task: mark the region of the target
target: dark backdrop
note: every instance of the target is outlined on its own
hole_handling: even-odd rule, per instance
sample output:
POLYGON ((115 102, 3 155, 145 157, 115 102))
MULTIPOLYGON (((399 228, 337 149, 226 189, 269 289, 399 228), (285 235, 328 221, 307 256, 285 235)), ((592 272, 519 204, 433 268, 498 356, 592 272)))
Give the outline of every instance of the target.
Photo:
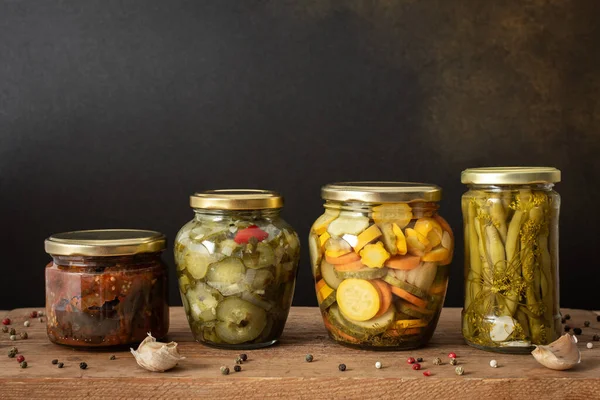
MULTIPOLYGON (((503 0, 343 1, 324 0, 272 1, 82 1, 0 0, 0 190, 1 251, 0 308, 41 305, 44 300, 43 269, 48 260, 42 242, 50 233, 79 229, 118 227, 148 228, 166 232, 171 242, 179 227, 192 217, 187 195, 208 188, 247 187, 277 189, 286 196, 285 218, 297 229, 304 243, 311 223, 321 212, 320 185, 337 180, 396 180, 433 182, 444 187, 443 212, 458 234, 447 305, 460 306, 462 299, 461 169, 487 165, 550 165, 562 169, 564 182, 556 187, 563 197, 561 221, 561 293, 563 306, 598 309, 599 255, 600 101, 600 3, 596 1, 503 0)), ((316 305, 304 246, 295 300, 296 305, 316 305)), ((180 304, 172 268, 171 303, 180 304)), ((173 267, 171 250, 164 256, 173 267)))

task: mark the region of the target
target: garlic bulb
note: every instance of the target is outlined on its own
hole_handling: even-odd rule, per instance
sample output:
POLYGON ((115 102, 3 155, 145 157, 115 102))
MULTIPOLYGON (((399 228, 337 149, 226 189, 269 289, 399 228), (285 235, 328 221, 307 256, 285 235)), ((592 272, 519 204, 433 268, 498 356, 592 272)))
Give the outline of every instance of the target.
POLYGON ((157 372, 163 372, 176 366, 180 360, 186 358, 180 356, 178 351, 176 342, 165 343, 157 342, 155 338, 148 332, 148 337, 141 342, 137 350, 130 349, 138 364, 142 367, 150 371, 157 372))
POLYGON ((539 345, 531 353, 538 362, 548 368, 555 370, 564 370, 569 369, 581 362, 581 354, 576 344, 577 342, 577 337, 566 334, 547 346, 539 345))

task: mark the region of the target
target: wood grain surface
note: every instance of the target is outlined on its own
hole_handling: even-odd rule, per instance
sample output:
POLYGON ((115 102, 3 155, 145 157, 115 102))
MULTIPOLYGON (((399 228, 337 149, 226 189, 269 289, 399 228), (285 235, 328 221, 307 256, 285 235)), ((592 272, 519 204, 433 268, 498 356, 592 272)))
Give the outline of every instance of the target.
POLYGON ((579 343, 582 353, 582 363, 572 370, 561 372, 548 370, 540 365, 529 355, 504 355, 477 350, 464 344, 460 332, 460 308, 444 309, 438 328, 430 344, 423 349, 400 352, 379 352, 355 350, 338 345, 329 339, 323 326, 317 308, 293 308, 281 342, 271 348, 247 351, 249 358, 240 373, 233 372, 234 360, 238 352, 210 348, 194 342, 181 308, 171 308, 172 323, 169 338, 180 343, 180 352, 186 357, 177 368, 165 373, 152 373, 139 368, 129 351, 83 351, 52 344, 46 339, 45 324, 33 318, 28 329, 22 325, 31 309, 17 309, 0 315, 10 317, 17 332, 27 330, 30 339, 10 341, 7 334, 0 334, 0 398, 14 399, 59 398, 225 398, 229 399, 310 398, 380 399, 385 398, 440 399, 489 397, 495 399, 527 398, 562 399, 591 399, 600 397, 600 342, 591 350, 585 345, 600 328, 594 312, 578 310, 562 310, 572 316, 569 324, 584 328, 579 343), (431 370, 431 377, 424 377, 421 371, 413 371, 406 362, 408 356, 424 357, 423 370, 431 370), (10 346, 17 346, 28 362, 28 368, 21 369, 16 360, 5 355, 10 346), (467 373, 457 377, 446 355, 453 350, 467 373), (219 367, 228 365, 232 371, 227 377, 220 374, 219 367), (50 363, 55 357, 66 364, 61 370, 50 363), (430 362, 435 357, 442 358, 444 365, 436 366, 430 362), (304 357, 308 352, 315 357, 312 363, 305 362, 304 357), (490 359, 498 360, 499 368, 490 368, 490 359), (78 365, 83 360, 89 365, 88 369, 82 371, 78 365), (336 366, 344 362, 348 369, 341 373, 336 366), (375 361, 381 361, 384 367, 379 370, 374 367, 375 361), (591 328, 582 327, 585 320, 591 321, 591 328), (117 360, 108 360, 113 353, 117 360))

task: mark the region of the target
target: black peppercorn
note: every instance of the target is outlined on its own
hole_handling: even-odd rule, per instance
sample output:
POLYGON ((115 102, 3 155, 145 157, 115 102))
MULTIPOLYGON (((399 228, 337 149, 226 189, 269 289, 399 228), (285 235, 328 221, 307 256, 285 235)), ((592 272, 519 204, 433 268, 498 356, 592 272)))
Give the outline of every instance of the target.
POLYGON ((116 356, 115 355, 111 355, 109 359, 111 360, 115 360, 116 358, 116 356))
POLYGON ((600 341, 600 335, 596 334, 594 334, 593 339, 592 337, 593 341, 600 341))
POLYGON ((58 364, 58 359, 54 359, 50 362, 54 365, 58 364))
POLYGON ((590 321, 586 321, 588 320, 584 321, 584 327, 589 327, 590 325, 590 321))
POLYGON ((234 371, 236 372, 240 372, 242 368, 241 367, 240 365, 235 365, 234 367, 234 371))
POLYGON ((565 314, 564 319, 566 320, 570 320, 571 318, 570 314, 565 314))
POLYGON ((9 333, 9 335, 16 335, 16 331, 15 328, 10 328, 9 333))
POLYGON ((600 322, 600 315, 597 315, 597 322, 600 322))
POLYGON ((339 364, 338 369, 343 372, 344 371, 346 370, 346 365, 344 364, 339 364))
POLYGON ((306 362, 312 362, 313 360, 313 356, 311 354, 307 354, 305 357, 306 362))
POLYGON ((564 331, 567 332, 569 332, 571 328, 570 327, 569 325, 565 325, 564 327, 564 331))
POLYGON ((80 369, 86 369, 88 365, 87 364, 86 362, 81 362, 79 365, 80 369))
POLYGON ((230 372, 229 368, 225 366, 222 366, 220 369, 221 373, 224 375, 228 375, 230 372))
POLYGON ((238 356, 245 362, 246 360, 247 362, 248 357, 247 354, 243 353, 238 356))
POLYGON ((415 360, 420 363, 423 362, 423 358, 420 357, 415 360))
POLYGON ((244 361, 240 358, 242 357, 237 357, 235 360, 235 364, 242 364, 243 362, 244 361))
POLYGON ((63 362, 58 362, 57 367, 59 368, 63 368, 64 364, 63 362))
POLYGON ((561 323, 564 324, 566 323, 566 319, 564 317, 561 319, 561 323))
POLYGON ((575 335, 581 335, 582 333, 582 329, 578 327, 576 328, 574 328, 573 331, 575 335))
POLYGON ((23 368, 27 368, 27 364, 28 365, 26 361, 22 361, 20 364, 20 367, 23 368))

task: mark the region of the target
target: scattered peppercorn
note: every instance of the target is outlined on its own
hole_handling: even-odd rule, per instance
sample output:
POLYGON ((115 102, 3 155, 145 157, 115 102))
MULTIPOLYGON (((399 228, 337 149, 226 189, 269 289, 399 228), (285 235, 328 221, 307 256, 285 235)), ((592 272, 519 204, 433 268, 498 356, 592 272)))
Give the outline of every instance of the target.
POLYGON ((452 352, 448 354, 448 357, 451 358, 457 358, 457 357, 456 353, 452 352))
POLYGON ((59 368, 63 368, 64 364, 63 362, 58 362, 57 367, 59 368))
POLYGON ((11 335, 16 335, 16 331, 15 328, 10 328, 9 333, 11 335))
POLYGON ((10 335, 10 340, 15 341, 17 339, 16 335, 10 335))
POLYGON ((45 312, 43 311, 38 311, 37 313, 38 317, 44 316, 45 314, 45 312))
POLYGON ((346 365, 344 364, 339 364, 338 369, 343 372, 344 371, 346 370, 346 365))
POLYGON ((433 359, 433 364, 436 365, 440 365, 442 364, 442 360, 438 357, 437 357, 433 359))
POLYGON ((28 335, 27 332, 21 332, 19 335, 21 339, 28 339, 28 335))
POLYGON ((427 377, 431 376, 431 372, 428 370, 426 371, 425 372, 424 370, 423 375, 427 377))
POLYGON ((382 367, 382 363, 379 361, 378 360, 375 364, 376 369, 381 369, 382 367))
POLYGON ((573 329, 573 333, 576 335, 581 335, 582 333, 582 329, 578 327, 573 329))
POLYGON ((234 371, 236 372, 240 372, 242 369, 243 368, 239 365, 235 365, 234 367, 234 371))
POLYGON ((32 311, 30 314, 30 318, 37 318, 38 316, 38 312, 36 311, 32 311))
POLYGON ((420 357, 415 360, 420 363, 421 362, 423 362, 423 358, 420 357))
POLYGON ((230 373, 230 369, 228 367, 224 366, 223 365, 220 369, 221 373, 224 375, 228 375, 230 373))
POLYGON ((457 361, 456 358, 451 358, 450 360, 450 364, 454 366, 455 365, 457 365, 457 361))
POLYGON ((463 375, 464 373, 464 368, 460 366, 455 368, 455 373, 458 375, 463 375))
POLYGON ((307 354, 305 357, 306 362, 310 362, 309 363, 313 361, 313 356, 311 354, 307 354))
POLYGON ((594 341, 600 341, 600 335, 596 334, 595 333, 592 339, 594 341))
POLYGON ((40 323, 43 323, 44 321, 44 319, 40 317, 39 320, 40 323))
POLYGON ((569 332, 571 328, 570 327, 569 325, 565 325, 564 327, 564 331, 567 332, 569 332))
POLYGON ((245 362, 246 360, 247 362, 248 357, 247 354, 243 353, 238 356, 245 362))
POLYGON ((25 327, 29 327, 30 326, 30 322, 29 321, 25 321, 24 324, 25 327))
POLYGON ((412 365, 412 369, 415 370, 419 370, 421 369, 421 365, 418 363, 416 363, 412 365))
POLYGON ((597 315, 597 322, 600 322, 600 315, 597 315))
POLYGON ((27 368, 27 364, 28 365, 26 361, 24 361, 20 363, 20 367, 23 368, 27 368))
POLYGON ((497 360, 492 359, 490 362, 490 367, 495 368, 499 367, 498 366, 497 360))
POLYGON ((2 326, 2 332, 4 333, 8 333, 8 329, 9 330, 7 326, 2 326))
POLYGON ((24 361, 25 359, 26 358, 22 355, 18 355, 16 358, 17 362, 20 363, 24 361))
POLYGON ((50 362, 54 365, 58 364, 58 359, 54 359, 50 362))
POLYGON ((88 366, 86 362, 81 362, 79 365, 80 369, 85 369, 83 370, 87 369, 88 366))
POLYGON ((588 320, 584 321, 584 327, 590 327, 590 321, 586 321, 588 320))
POLYGON ((565 314, 564 319, 566 320, 570 320, 571 318, 570 314, 565 314))
POLYGON ((5 318, 2 320, 2 324, 5 325, 9 325, 11 324, 11 320, 9 318, 5 318))
POLYGON ((13 358, 18 354, 18 350, 17 347, 11 347, 8 352, 8 356, 9 358, 13 358))
POLYGON ((235 360, 235 364, 242 364, 243 362, 241 358, 239 357, 238 356, 235 360))
POLYGON ((116 358, 116 357, 114 354, 110 356, 109 359, 111 360, 115 360, 116 358))
POLYGON ((414 364, 416 362, 415 358, 411 357, 410 356, 407 360, 407 363, 410 364, 414 364))
POLYGON ((586 346, 588 349, 592 349, 593 347, 593 343, 589 342, 588 342, 586 346))
POLYGON ((565 317, 561 318, 561 323, 564 324, 566 323, 566 319, 564 318, 565 317))

